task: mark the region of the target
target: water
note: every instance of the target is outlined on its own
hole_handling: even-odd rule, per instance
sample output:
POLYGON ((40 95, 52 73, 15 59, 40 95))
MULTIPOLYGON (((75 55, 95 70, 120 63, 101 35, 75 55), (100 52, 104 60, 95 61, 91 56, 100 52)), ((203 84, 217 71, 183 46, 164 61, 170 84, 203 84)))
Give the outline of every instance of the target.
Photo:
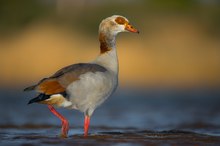
POLYGON ((75 110, 58 109, 70 122, 69 138, 65 139, 59 138, 60 126, 60 121, 53 115, 49 111, 46 106, 37 104, 27 105, 29 99, 34 96, 34 93, 24 93, 20 90, 12 89, 1 89, 0 116, 0 145, 8 146, 19 145, 25 146, 44 145, 88 145, 106 145, 125 146, 160 145, 164 146, 171 145, 220 145, 220 90, 217 88, 200 88, 191 89, 155 88, 136 89, 130 88, 120 89, 100 107, 96 110, 91 120, 90 134, 88 138, 83 138, 83 114, 75 110))

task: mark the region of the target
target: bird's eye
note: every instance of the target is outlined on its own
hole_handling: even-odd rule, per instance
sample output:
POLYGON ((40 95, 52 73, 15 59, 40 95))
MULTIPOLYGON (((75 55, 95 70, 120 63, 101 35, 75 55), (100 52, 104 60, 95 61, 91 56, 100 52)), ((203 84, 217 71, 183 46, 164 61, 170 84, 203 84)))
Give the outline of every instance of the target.
POLYGON ((117 23, 121 25, 123 25, 127 22, 126 21, 123 17, 118 17, 115 19, 116 23, 117 23))

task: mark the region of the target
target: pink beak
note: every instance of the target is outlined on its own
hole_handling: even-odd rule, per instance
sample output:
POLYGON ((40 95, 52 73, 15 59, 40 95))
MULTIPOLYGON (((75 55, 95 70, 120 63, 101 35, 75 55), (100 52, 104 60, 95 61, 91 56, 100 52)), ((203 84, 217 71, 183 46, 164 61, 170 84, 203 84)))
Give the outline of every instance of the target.
POLYGON ((126 24, 125 29, 126 30, 130 32, 137 33, 139 33, 139 31, 130 24, 126 24))

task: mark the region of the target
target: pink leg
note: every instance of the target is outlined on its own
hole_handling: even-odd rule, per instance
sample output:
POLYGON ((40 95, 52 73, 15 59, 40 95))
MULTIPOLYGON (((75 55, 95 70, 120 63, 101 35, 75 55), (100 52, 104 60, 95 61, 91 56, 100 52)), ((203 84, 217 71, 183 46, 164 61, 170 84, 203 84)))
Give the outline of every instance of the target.
POLYGON ((90 122, 90 117, 89 116, 85 116, 84 127, 84 136, 87 137, 88 135, 89 126, 90 122))
POLYGON ((69 124, 67 119, 64 118, 66 117, 64 117, 59 113, 57 112, 53 106, 49 105, 48 106, 49 110, 62 121, 62 126, 61 137, 66 138, 68 134, 69 128, 69 124))

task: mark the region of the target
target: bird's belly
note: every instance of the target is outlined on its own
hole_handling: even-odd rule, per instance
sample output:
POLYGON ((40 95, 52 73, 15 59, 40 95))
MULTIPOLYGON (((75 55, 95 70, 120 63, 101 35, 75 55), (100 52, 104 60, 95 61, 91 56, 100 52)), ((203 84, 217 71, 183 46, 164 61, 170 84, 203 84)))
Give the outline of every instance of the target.
POLYGON ((106 100, 113 92, 117 85, 117 76, 115 76, 108 72, 98 72, 94 73, 90 72, 80 76, 80 80, 76 81, 68 86, 67 91, 70 96, 70 100, 73 104, 73 106, 72 107, 77 109, 83 112, 87 112, 87 110, 91 110, 91 112, 93 112, 95 108, 106 100))

